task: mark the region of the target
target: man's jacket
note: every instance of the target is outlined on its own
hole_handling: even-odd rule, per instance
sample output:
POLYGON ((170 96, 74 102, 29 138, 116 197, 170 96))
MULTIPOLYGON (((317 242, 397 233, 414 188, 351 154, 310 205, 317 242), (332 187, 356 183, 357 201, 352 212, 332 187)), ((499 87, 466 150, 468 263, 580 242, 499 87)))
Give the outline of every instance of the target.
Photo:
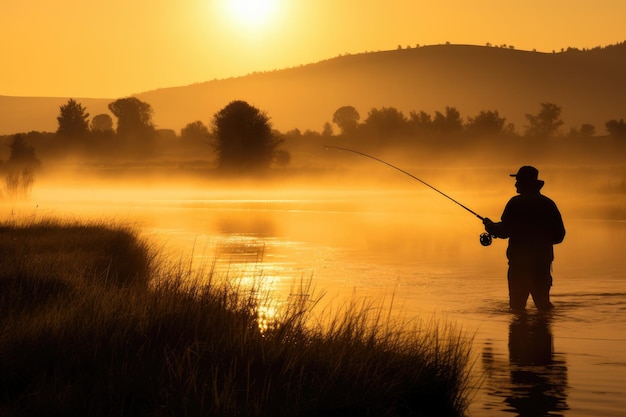
POLYGON ((563 242, 565 230, 561 215, 555 203, 549 198, 537 192, 517 195, 510 199, 505 208, 501 218, 501 222, 494 224, 493 233, 497 238, 509 238, 509 243, 507 251, 507 256, 510 264, 525 263, 531 262, 536 263, 551 263, 554 257, 553 252, 553 245, 563 242))

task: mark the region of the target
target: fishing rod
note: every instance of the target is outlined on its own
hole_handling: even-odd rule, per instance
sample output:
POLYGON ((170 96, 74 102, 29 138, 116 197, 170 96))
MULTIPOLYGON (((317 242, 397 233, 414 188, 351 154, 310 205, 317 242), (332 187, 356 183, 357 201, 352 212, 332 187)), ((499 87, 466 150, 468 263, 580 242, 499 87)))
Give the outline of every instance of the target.
MULTIPOLYGON (((374 156, 355 150, 341 147, 326 145, 326 149, 336 149, 341 151, 345 151, 357 154, 366 157, 390 167, 408 176, 433 190, 456 204, 472 214, 482 221, 485 219, 485 218, 450 196, 431 185, 407 171, 400 168, 392 164, 374 156)), ((482 233, 480 236, 480 243, 484 246, 489 246, 492 242, 492 238, 493 236, 488 233, 482 233)))

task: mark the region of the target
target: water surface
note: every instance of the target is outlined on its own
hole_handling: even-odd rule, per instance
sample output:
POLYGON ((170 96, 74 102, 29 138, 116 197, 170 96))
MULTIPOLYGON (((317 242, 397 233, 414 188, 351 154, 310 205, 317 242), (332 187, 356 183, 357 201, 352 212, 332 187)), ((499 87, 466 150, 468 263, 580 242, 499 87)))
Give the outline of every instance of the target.
MULTIPOLYGON (((272 291, 277 302, 285 301, 303 279, 311 280, 314 292, 324 294, 323 302, 336 304, 356 295, 376 302, 393 299, 394 312, 406 318, 451 320, 473 337, 474 372, 482 382, 470 407, 470 416, 530 415, 535 416, 622 416, 626 406, 626 259, 623 250, 626 240, 626 221, 579 216, 575 209, 580 202, 564 200, 560 205, 568 232, 563 244, 555 247, 553 301, 557 309, 549 315, 538 315, 529 299, 529 314, 521 316, 507 312, 505 241, 497 240, 490 247, 482 247, 477 240, 483 226, 473 215, 425 190, 306 190, 275 192, 252 190, 225 193, 197 190, 123 191, 119 190, 77 190, 75 194, 35 193, 36 207, 21 209, 24 213, 114 218, 139 223, 146 237, 158 242, 168 254, 199 269, 209 267, 232 279, 262 279, 264 288, 272 291)), ((484 215, 497 219, 509 195, 486 202, 480 196, 462 193, 463 202, 484 215)))

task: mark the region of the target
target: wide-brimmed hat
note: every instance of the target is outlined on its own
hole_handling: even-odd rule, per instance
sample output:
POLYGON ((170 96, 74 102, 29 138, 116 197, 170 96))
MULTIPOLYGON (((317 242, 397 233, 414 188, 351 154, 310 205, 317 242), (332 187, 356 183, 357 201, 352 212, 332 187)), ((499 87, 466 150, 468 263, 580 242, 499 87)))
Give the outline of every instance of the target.
POLYGON ((535 167, 529 166, 522 166, 516 174, 510 174, 511 177, 515 177, 518 182, 544 184, 544 181, 538 179, 538 171, 535 167))

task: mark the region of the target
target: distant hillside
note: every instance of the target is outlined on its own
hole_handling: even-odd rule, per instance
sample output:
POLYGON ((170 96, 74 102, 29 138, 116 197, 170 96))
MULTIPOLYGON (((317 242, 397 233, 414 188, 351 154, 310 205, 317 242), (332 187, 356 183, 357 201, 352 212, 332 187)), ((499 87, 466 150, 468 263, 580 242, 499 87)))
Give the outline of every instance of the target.
MULTIPOLYGON (((585 51, 570 51, 558 53, 542 53, 484 46, 442 45, 343 56, 298 67, 179 87, 165 88, 138 94, 138 98, 151 104, 155 112, 154 120, 158 127, 179 130, 188 123, 199 119, 208 124, 215 112, 233 100, 242 99, 268 113, 276 129, 285 131, 295 128, 321 131, 323 124, 331 120, 335 110, 344 105, 355 106, 364 120, 371 108, 396 107, 406 113, 423 110, 431 114, 448 106, 455 106, 464 118, 476 116, 481 110, 497 110, 521 132, 525 124, 525 113, 537 113, 541 102, 551 102, 561 105, 566 126, 579 126, 583 123, 592 123, 602 135, 607 120, 626 118, 626 42, 617 45, 585 51)), ((68 98, 52 99, 0 97, 0 134, 32 130, 55 131, 58 108, 68 98)), ((87 107, 92 116, 104 112, 111 99, 76 99, 87 107)))

